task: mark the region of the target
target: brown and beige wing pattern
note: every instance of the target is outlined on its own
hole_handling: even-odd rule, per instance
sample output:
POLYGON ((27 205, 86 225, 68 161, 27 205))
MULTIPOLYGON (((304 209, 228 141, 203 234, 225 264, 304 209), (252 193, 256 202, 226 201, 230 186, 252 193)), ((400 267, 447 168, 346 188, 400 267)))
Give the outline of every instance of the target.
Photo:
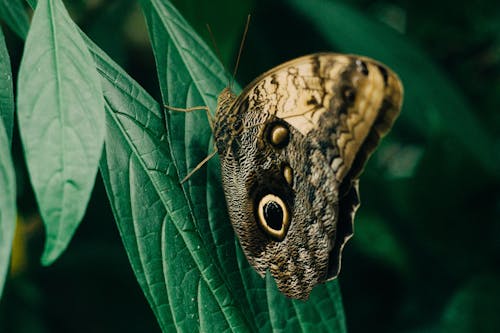
POLYGON ((238 98, 227 89, 221 93, 216 114, 214 133, 221 161, 223 185, 231 221, 250 264, 262 275, 269 269, 282 293, 295 298, 307 298, 314 285, 335 277, 340 269, 340 255, 344 243, 352 234, 352 220, 358 204, 357 178, 366 160, 382 136, 387 133, 399 113, 402 101, 402 86, 397 76, 384 66, 370 59, 356 56, 324 53, 302 57, 283 64, 263 74, 249 85, 238 98))

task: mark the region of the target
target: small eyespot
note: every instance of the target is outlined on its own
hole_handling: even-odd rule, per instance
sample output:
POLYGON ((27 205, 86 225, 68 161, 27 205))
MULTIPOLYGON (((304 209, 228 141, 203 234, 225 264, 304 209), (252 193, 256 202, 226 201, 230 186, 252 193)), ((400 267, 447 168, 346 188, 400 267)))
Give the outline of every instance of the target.
POLYGON ((353 104, 355 100, 356 96, 356 93, 354 89, 350 87, 344 87, 342 91, 343 96, 345 101, 350 104, 353 104))
POLYGON ((275 147, 278 148, 282 148, 288 144, 289 140, 289 134, 290 134, 289 130, 284 124, 280 123, 274 123, 268 132, 268 139, 271 144, 275 147))
POLYGON ((291 186, 293 186, 293 169, 288 165, 284 165, 283 168, 282 173, 283 171, 283 175, 287 183, 291 186))
POLYGON ((363 75, 368 76, 369 72, 368 68, 366 64, 366 63, 359 59, 358 59, 355 61, 358 71, 360 71, 363 75))
POLYGON ((272 194, 268 194, 261 198, 258 204, 258 212, 257 216, 259 224, 266 234, 275 239, 281 241, 285 238, 289 223, 289 215, 288 208, 280 197, 272 194))

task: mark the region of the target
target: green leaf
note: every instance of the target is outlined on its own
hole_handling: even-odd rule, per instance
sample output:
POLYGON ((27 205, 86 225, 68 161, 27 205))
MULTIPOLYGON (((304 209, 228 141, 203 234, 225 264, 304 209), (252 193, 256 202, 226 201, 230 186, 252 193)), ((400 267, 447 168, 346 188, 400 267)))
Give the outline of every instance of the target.
POLYGON ((6 276, 10 261, 10 256, 16 221, 16 196, 15 175, 13 163, 11 158, 10 145, 10 140, 7 135, 4 125, 4 121, 0 117, 0 205, 0 297, 1 297, 6 276))
MULTIPOLYGON (((217 159, 212 159, 208 164, 196 172, 188 181, 180 197, 174 186, 166 194, 184 209, 188 209, 187 213, 171 219, 181 239, 191 238, 193 243, 186 242, 177 246, 170 245, 175 256, 167 256, 167 266, 177 263, 174 270, 166 270, 166 281, 174 281, 175 291, 168 294, 175 296, 170 299, 176 327, 180 330, 199 330, 201 325, 208 325, 206 311, 217 309, 213 300, 218 304, 218 311, 210 316, 219 316, 217 329, 224 330, 226 322, 229 330, 278 331, 283 328, 307 331, 311 327, 322 331, 345 332, 345 327, 342 306, 337 284, 333 282, 317 287, 308 302, 292 301, 281 294, 274 285, 259 277, 248 264, 237 242, 228 219, 220 179, 220 167, 217 159), (200 307, 206 303, 199 302, 196 314, 192 301, 200 296, 207 302, 206 310, 200 307), (205 262, 217 265, 216 269, 205 270, 205 262), (227 304, 232 304, 234 313, 228 313, 227 304), (197 267, 201 276, 191 273, 197 267), (213 281, 222 281, 222 285, 213 281)), ((222 66, 213 54, 175 9, 166 1, 145 1, 140 2, 146 17, 157 63, 159 79, 165 104, 177 107, 186 107, 208 105, 211 110, 215 109, 217 95, 223 88, 226 80, 222 66)), ((178 112, 167 112, 168 137, 179 179, 183 177, 214 149, 205 111, 197 111, 186 114, 178 112)))
POLYGON ((2 122, 10 145, 12 138, 12 134, 14 119, 14 105, 13 86, 10 59, 7 49, 2 29, 0 29, 0 122, 2 122))
POLYGON ((41 214, 46 227, 47 238, 42 259, 42 264, 50 264, 65 250, 84 214, 94 182, 104 137, 103 101, 100 84, 93 60, 83 40, 60 0, 40 0, 35 11, 32 23, 27 39, 19 73, 18 92, 18 108, 20 132, 30 175, 41 214))
MULTIPOLYGON (((189 234, 191 229, 187 223, 179 227, 184 231, 182 238, 172 220, 184 222, 190 216, 180 188, 176 170, 173 164, 164 127, 165 121, 158 105, 135 83, 100 53, 95 53, 97 66, 103 78, 102 85, 106 99, 107 127, 105 153, 101 163, 101 170, 124 243, 135 273, 159 321, 164 332, 172 332, 172 311, 179 322, 176 328, 188 330, 193 327, 197 327, 198 317, 197 311, 186 312, 184 307, 178 307, 179 302, 185 302, 186 306, 194 306, 200 280, 201 271, 194 262, 194 256, 187 250, 186 243, 193 243, 189 234), (187 295, 182 292, 186 289, 191 289, 192 293, 187 295), (172 305, 170 299, 177 300, 178 303, 172 305)), ((204 271, 214 277, 214 265, 203 264, 204 271)), ((226 311, 230 311, 232 306, 228 303, 226 311)), ((193 249, 204 252, 203 248, 193 249)))
POLYGON ((24 7, 21 0, 0 0, 0 18, 7 23, 7 24, 20 38, 24 40, 28 32, 29 26, 29 21, 28 16, 24 7))
POLYGON ((12 78, 9 54, 8 54, 2 30, 0 28, 0 190, 0 293, 1 298, 6 276, 10 261, 10 256, 16 221, 16 198, 15 175, 10 149, 12 137, 13 120, 14 104, 12 78))
POLYGON ((404 122, 418 130, 420 134, 429 137, 443 133, 450 136, 467 150, 488 170, 493 174, 497 174, 500 163, 493 140, 471 110, 470 106, 458 89, 423 52, 394 30, 364 16, 359 12, 339 3, 322 0, 303 1, 297 0, 289 0, 290 4, 300 13, 304 15, 309 21, 330 44, 343 52, 361 54, 372 57, 388 65, 401 77, 405 90, 404 108, 401 114, 399 122, 404 122))
POLYGON ((148 153, 140 147, 149 148, 151 157, 147 158, 149 163, 154 158, 169 160, 163 156, 169 150, 162 135, 163 130, 161 115, 155 114, 160 108, 141 88, 114 65, 100 54, 100 59, 96 62, 103 75, 103 86, 106 99, 106 119, 107 129, 105 149, 100 168, 121 236, 136 277, 157 318, 161 328, 165 333, 174 330, 166 283, 163 276, 163 236, 161 231, 166 222, 166 211, 150 179, 145 166, 141 164, 141 155, 148 153), (144 138, 143 143, 137 136, 142 134, 144 138), (139 146, 134 145, 134 139, 137 139, 139 146), (111 78, 116 78, 116 82, 111 82, 111 78), (132 108, 122 107, 129 104, 132 108), (125 103, 128 99, 131 103, 125 103), (134 109, 138 111, 135 115, 134 109))
POLYGON ((159 106, 149 95, 108 57, 87 39, 101 77, 106 106, 106 143, 100 168, 121 236, 137 279, 153 309, 163 330, 167 332, 174 330, 163 268, 164 259, 162 251, 165 249, 162 231, 168 221, 166 210, 152 181, 149 172, 154 173, 161 172, 166 178, 175 177, 175 171, 167 161, 171 160, 169 148, 164 133, 164 119, 159 106))

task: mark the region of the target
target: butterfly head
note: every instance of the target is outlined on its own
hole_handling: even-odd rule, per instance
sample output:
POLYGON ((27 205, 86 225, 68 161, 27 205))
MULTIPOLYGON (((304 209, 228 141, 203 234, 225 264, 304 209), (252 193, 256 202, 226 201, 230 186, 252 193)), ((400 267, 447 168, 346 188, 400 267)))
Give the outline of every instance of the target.
POLYGON ((229 112, 231 108, 231 106, 235 100, 237 96, 233 93, 230 87, 229 86, 225 88, 224 88, 218 96, 217 101, 216 115, 216 119, 221 117, 229 112))

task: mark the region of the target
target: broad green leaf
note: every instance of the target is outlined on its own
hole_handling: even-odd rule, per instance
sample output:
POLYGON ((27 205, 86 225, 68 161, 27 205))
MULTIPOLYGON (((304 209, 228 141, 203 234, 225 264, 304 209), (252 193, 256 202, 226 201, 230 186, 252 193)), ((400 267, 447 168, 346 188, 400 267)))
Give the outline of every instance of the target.
POLYGON ((83 216, 93 186, 104 138, 104 111, 100 83, 93 60, 83 40, 60 0, 40 0, 35 11, 30 30, 28 34, 19 73, 18 96, 19 127, 30 176, 42 217, 45 224, 47 237, 42 262, 49 265, 65 250, 83 216))
POLYGON ((207 287, 205 283, 202 282, 198 285, 197 304, 199 310, 200 326, 200 332, 224 332, 239 331, 233 328, 232 329, 228 326, 222 313, 219 309, 218 305, 211 292, 207 287))
POLYGON ((9 144, 11 143, 14 118, 14 105, 13 86, 10 59, 5 42, 4 36, 2 31, 0 28, 0 122, 2 122, 5 129, 9 144))
MULTIPOLYGON (((191 243, 188 224, 174 226, 172 220, 184 222, 190 215, 185 204, 177 176, 166 140, 163 115, 159 111, 159 106, 135 83, 93 47, 93 51, 99 71, 104 79, 102 84, 106 100, 107 120, 107 133, 105 151, 101 164, 101 170, 120 231, 135 273, 159 321, 164 332, 172 331, 172 311, 178 320, 177 325, 178 329, 190 330, 198 326, 198 314, 191 312, 186 312, 171 304, 170 299, 180 299, 187 304, 196 304, 198 289, 197 281, 203 283, 200 277, 201 273, 194 261, 193 252, 206 250, 191 246, 192 251, 187 251, 186 242, 191 243), (193 285, 191 294, 185 295, 179 285, 188 288, 193 285), (183 230, 184 238, 179 236, 178 227, 183 230), (184 279, 185 274, 191 278, 184 279)), ((213 275, 214 265, 204 264, 202 258, 203 272, 213 275)), ((231 304, 225 304, 226 311, 231 319, 231 304)))
POLYGON ((423 52, 394 30, 366 17, 345 5, 333 1, 319 0, 306 1, 296 0, 289 0, 290 4, 300 13, 304 15, 326 40, 334 47, 343 52, 361 54, 372 57, 388 65, 401 77, 405 90, 404 109, 401 114, 399 121, 408 123, 408 125, 417 129, 421 135, 428 137, 444 133, 450 136, 477 158, 483 166, 494 174, 498 171, 499 161, 497 152, 490 150, 495 146, 491 137, 473 113, 469 105, 457 88, 433 63, 423 52))
POLYGON ((4 121, 0 118, 0 205, 0 297, 1 297, 10 260, 11 249, 16 223, 16 196, 15 175, 13 163, 11 158, 10 145, 10 140, 7 135, 4 125, 4 121))
MULTIPOLYGON (((199 260, 209 260, 217 265, 217 269, 209 272, 200 269, 204 284, 200 284, 197 295, 192 295, 196 278, 179 271, 178 277, 167 275, 168 281, 184 281, 192 277, 194 283, 176 286, 185 299, 171 299, 171 305, 174 309, 174 321, 181 331, 200 328, 186 325, 184 321, 190 319, 189 314, 195 317, 192 325, 205 322, 206 313, 198 306, 198 313, 193 313, 192 297, 204 297, 208 303, 207 308, 213 309, 212 296, 219 305, 219 310, 231 330, 249 329, 263 331, 280 330, 283 322, 285 328, 307 331, 311 326, 318 330, 341 332, 345 331, 341 301, 336 282, 317 287, 308 302, 292 301, 281 294, 274 285, 259 277, 249 266, 237 242, 228 219, 220 182, 220 167, 217 159, 213 159, 190 178, 184 187, 183 198, 189 209, 189 216, 184 216, 184 222, 172 219, 174 224, 189 225, 189 229, 177 228, 181 238, 187 232, 199 235, 196 246, 187 243, 186 251, 190 252, 195 264, 201 268, 199 260), (228 291, 224 299, 219 297, 212 279, 222 280, 225 285, 217 287, 228 291), (234 304, 240 316, 229 317, 224 304, 234 304), (193 215, 195 221, 186 224, 193 215), (199 249, 208 250, 199 253, 199 249), (315 304, 324 305, 319 308, 315 304)), ((214 55, 173 7, 166 1, 145 1, 141 2, 146 17, 155 55, 164 102, 168 105, 176 107, 188 107, 206 105, 213 111, 215 107, 217 94, 222 90, 226 81, 223 68, 214 55)), ((167 112, 168 136, 179 178, 183 177, 214 149, 205 111, 196 111, 187 114, 176 112, 167 112)), ((168 195, 177 199, 177 194, 171 191, 168 195)), ((191 267, 192 263, 184 260, 186 266, 191 267)), ((176 253, 182 253, 181 247, 176 253)))
MULTIPOLYGON (((135 83, 116 68, 111 67, 109 60, 96 52, 96 63, 104 79, 102 83, 106 99, 107 119, 107 132, 105 152, 101 165, 101 170, 123 240, 136 275, 159 321, 164 332, 172 331, 172 311, 177 321, 177 329, 195 330, 198 325, 198 313, 184 311, 170 301, 180 299, 188 305, 196 305, 198 282, 205 283, 200 279, 201 272, 214 276, 215 265, 206 263, 208 255, 198 261, 204 269, 200 270, 194 261, 200 255, 192 252, 206 252, 204 248, 194 248, 195 244, 191 238, 197 237, 188 221, 190 214, 187 208, 166 140, 163 115, 159 111, 159 106, 135 83), (184 288, 191 290, 191 294, 184 294, 184 288)), ((225 304, 230 319, 231 304, 225 304)), ((218 290, 217 297, 221 297, 218 290)))
POLYGON ((164 245, 163 229, 169 222, 166 207, 159 198, 158 190, 153 184, 149 172, 160 172, 167 178, 176 178, 175 171, 168 161, 172 160, 164 132, 164 119, 159 106, 145 91, 96 46, 87 39, 101 77, 106 106, 106 142, 100 168, 118 227, 126 250, 136 277, 157 318, 161 328, 165 333, 174 330, 166 283, 163 270, 166 261, 162 250, 169 248, 164 245))
POLYGON ((24 40, 28 32, 29 26, 29 21, 28 16, 24 7, 22 0, 0 0, 0 18, 7 23, 7 24, 20 38, 24 40))

